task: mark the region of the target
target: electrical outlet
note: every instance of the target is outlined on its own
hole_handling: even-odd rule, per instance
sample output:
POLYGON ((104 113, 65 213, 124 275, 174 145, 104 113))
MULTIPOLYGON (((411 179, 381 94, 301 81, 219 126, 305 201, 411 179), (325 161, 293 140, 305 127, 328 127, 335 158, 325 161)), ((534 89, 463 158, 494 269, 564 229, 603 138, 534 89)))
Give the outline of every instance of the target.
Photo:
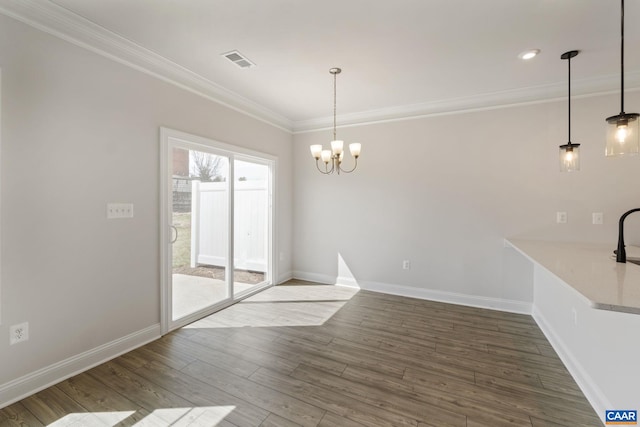
POLYGON ((556 217, 556 221, 558 224, 562 224, 567 223, 567 213, 565 212, 557 212, 556 217))
POLYGON ((573 321, 575 326, 579 325, 578 324, 578 319, 577 310, 574 308, 572 308, 573 321))
POLYGON ((10 327, 10 345, 29 340, 29 334, 28 321, 20 324, 14 325, 10 327))
POLYGON ((597 213, 592 213, 592 224, 597 225, 602 225, 603 223, 603 213, 601 212, 595 212, 597 213))
POLYGON ((403 260, 402 267, 405 270, 409 270, 411 266, 410 265, 410 261, 408 260, 403 260))
POLYGON ((133 205, 132 203, 107 203, 107 218, 112 219, 133 218, 134 214, 133 205))

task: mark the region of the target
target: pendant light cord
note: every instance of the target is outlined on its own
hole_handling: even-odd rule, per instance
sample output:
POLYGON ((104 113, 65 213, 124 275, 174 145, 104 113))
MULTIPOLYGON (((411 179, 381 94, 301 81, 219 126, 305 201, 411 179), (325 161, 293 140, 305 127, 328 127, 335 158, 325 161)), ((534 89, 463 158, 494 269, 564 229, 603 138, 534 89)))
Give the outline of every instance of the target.
POLYGON ((625 113, 624 112, 624 0, 621 0, 621 114, 625 113))
POLYGON ((571 55, 569 55, 568 60, 568 143, 571 144, 571 55))

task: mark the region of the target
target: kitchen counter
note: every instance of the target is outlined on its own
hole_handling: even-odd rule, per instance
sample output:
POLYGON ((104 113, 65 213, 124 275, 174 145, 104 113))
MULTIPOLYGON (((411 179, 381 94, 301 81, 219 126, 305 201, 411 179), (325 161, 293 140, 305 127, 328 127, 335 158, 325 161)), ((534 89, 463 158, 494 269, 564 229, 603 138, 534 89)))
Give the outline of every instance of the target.
MULTIPOLYGON (((610 244, 554 242, 510 238, 504 242, 518 251, 533 262, 541 266, 556 276, 583 296, 593 308, 604 310, 616 311, 635 314, 640 314, 640 265, 629 263, 618 263, 611 257, 616 246, 615 242, 610 244)), ((627 258, 634 259, 640 257, 640 247, 626 245, 627 258)))

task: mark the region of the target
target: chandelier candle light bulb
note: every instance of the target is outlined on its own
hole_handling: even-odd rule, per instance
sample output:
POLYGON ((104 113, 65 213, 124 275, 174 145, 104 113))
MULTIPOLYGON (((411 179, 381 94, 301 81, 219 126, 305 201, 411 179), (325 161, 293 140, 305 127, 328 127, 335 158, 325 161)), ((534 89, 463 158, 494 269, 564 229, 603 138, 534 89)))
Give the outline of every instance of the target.
POLYGON ((361 143, 353 143, 349 144, 349 152, 355 161, 354 166, 351 170, 346 170, 341 167, 344 157, 344 140, 336 140, 336 75, 342 72, 340 68, 332 68, 328 71, 333 75, 334 79, 333 130, 333 139, 330 144, 331 149, 323 149, 323 145, 317 144, 311 145, 310 149, 312 156, 316 161, 316 168, 323 174, 331 174, 335 171, 337 174, 344 173, 351 173, 357 168, 357 161, 361 151, 361 143), (319 159, 324 163, 324 170, 320 168, 319 159), (329 167, 330 162, 331 166, 329 167))

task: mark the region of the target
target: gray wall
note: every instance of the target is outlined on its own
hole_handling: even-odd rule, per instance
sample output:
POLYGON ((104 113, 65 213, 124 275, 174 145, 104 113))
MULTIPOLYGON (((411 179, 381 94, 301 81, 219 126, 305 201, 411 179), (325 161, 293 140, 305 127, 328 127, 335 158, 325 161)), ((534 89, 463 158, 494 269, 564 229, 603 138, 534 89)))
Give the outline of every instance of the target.
POLYGON ((160 302, 159 247, 159 127, 164 126, 278 156, 278 246, 285 256, 278 266, 283 275, 291 271, 292 135, 188 92, 0 15, 0 68, 2 72, 1 240, 0 315, 0 386, 9 381, 159 323, 160 302), (106 202, 134 202, 136 217, 130 220, 106 220, 106 202), (9 347, 9 325, 29 321, 30 341, 9 347))
MULTIPOLYGON (((296 276, 331 282, 346 276, 366 288, 391 290, 399 285, 405 294, 426 295, 430 291, 511 301, 532 301, 532 283, 513 285, 504 266, 503 238, 517 236, 541 239, 610 242, 613 251, 617 237, 617 220, 623 211, 640 206, 640 157, 608 158, 604 156, 605 118, 618 112, 620 99, 613 95, 578 99, 573 102, 572 141, 582 144, 582 171, 573 174, 559 173, 558 146, 567 142, 567 100, 530 105, 344 128, 338 130, 338 139, 363 143, 359 169, 353 175, 325 176, 316 171, 309 150, 309 144, 329 144, 331 131, 296 134, 294 140, 294 271, 296 276), (605 225, 591 225, 591 212, 604 212, 605 225), (556 225, 556 211, 567 211, 568 224, 556 225), (401 262, 411 260, 411 270, 403 270, 401 262)), ((628 243, 640 242, 640 216, 629 219, 628 243)), ((626 111, 640 111, 640 93, 634 92, 626 95, 626 111)), ((350 166, 351 158, 347 154, 346 167, 350 166)))

